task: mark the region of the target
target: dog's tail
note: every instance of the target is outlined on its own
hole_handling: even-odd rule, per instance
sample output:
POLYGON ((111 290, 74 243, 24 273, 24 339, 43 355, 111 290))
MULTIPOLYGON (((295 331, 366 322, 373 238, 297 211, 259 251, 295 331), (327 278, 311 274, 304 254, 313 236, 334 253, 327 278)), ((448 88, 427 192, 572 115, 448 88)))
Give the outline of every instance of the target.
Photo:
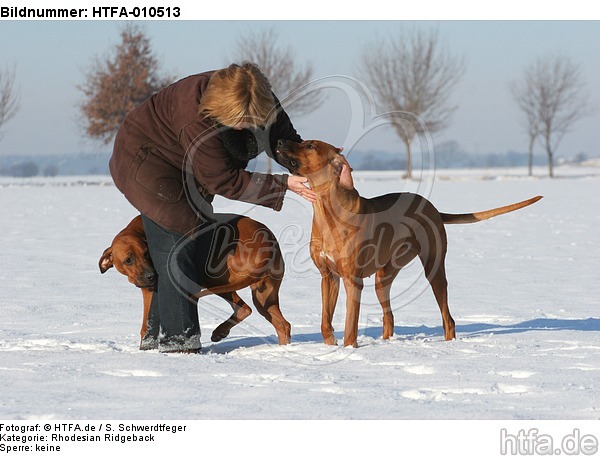
POLYGON ((536 197, 516 203, 501 207, 485 211, 472 213, 458 214, 454 214, 440 213, 444 224, 463 224, 474 223, 492 218, 504 214, 518 210, 528 206, 542 199, 542 196, 536 196, 536 197))

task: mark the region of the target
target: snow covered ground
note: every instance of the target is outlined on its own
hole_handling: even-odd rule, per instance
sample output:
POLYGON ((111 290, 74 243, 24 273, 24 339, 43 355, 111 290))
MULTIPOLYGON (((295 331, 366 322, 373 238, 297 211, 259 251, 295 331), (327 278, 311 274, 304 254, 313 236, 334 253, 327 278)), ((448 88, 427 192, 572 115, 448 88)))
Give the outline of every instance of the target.
MULTIPOLYGON (((293 344, 279 347, 272 327, 255 312, 223 342, 210 343, 210 331, 229 314, 228 306, 217 298, 202 299, 200 306, 204 350, 202 355, 171 355, 137 351, 142 294, 113 269, 103 276, 96 267, 100 254, 135 213, 108 178, 0 179, 0 232, 2 236, 0 279, 0 391, 0 417, 4 419, 518 419, 591 419, 600 416, 600 276, 598 269, 600 258, 600 168, 557 168, 558 179, 526 178, 524 170, 439 171, 436 180, 406 183, 397 172, 356 172, 355 183, 362 195, 369 196, 394 191, 420 191, 445 213, 483 210, 542 194, 545 198, 530 208, 475 225, 448 226, 449 248, 447 264, 451 310, 457 324, 457 340, 445 343, 438 308, 417 264, 410 264, 394 284, 395 338, 381 341, 381 312, 370 280, 364 290, 358 349, 324 346, 320 334, 320 280, 307 254, 312 208, 291 194, 281 213, 219 199, 218 209, 245 213, 267 223, 280 239, 286 260, 286 277, 281 293, 282 312, 292 324, 293 344)), ((333 326, 343 330, 344 309, 342 292, 333 326)))

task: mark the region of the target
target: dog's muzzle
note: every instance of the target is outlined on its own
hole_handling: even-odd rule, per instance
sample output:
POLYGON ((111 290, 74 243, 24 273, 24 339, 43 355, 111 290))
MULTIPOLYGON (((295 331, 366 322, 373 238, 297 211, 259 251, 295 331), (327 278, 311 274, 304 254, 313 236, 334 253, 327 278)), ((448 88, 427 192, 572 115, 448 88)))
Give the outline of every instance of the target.
POLYGON ((286 168, 293 173, 297 172, 299 167, 299 163, 295 153, 293 149, 294 142, 290 141, 282 140, 278 140, 277 145, 276 155, 278 163, 286 168))
POLYGON ((139 288, 152 288, 156 285, 158 277, 156 272, 152 270, 145 271, 145 272, 136 278, 135 285, 139 288))

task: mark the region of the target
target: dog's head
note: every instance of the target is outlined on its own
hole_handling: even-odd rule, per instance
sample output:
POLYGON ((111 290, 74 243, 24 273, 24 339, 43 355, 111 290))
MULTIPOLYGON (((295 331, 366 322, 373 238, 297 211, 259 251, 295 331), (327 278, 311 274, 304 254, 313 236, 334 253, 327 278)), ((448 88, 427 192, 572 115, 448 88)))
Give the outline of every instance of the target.
POLYGON ((138 232, 126 231, 124 230, 115 237, 111 246, 106 249, 99 260, 99 267, 102 274, 114 266, 119 272, 128 277, 130 282, 140 288, 153 288, 157 280, 157 274, 152 264, 145 238, 138 232))
POLYGON ((344 156, 339 153, 343 150, 319 140, 307 140, 299 143, 285 140, 279 140, 277 146, 277 154, 278 162, 285 167, 293 174, 306 177, 310 180, 320 175, 321 179, 326 178, 339 180, 345 165, 347 168, 347 177, 343 176, 342 185, 349 188, 353 187, 350 174, 351 169, 344 156))

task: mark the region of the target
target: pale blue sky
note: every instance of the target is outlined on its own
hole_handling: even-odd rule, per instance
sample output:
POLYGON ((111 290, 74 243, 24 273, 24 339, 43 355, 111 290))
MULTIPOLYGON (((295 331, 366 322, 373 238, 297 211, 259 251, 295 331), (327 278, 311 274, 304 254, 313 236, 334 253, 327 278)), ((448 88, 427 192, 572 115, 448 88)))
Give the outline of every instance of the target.
MULTIPOLYGON (((343 75, 359 77, 358 66, 361 55, 371 42, 403 30, 437 27, 441 41, 451 52, 465 57, 466 73, 454 92, 453 100, 458 106, 448 129, 434 136, 435 144, 454 139, 468 152, 501 152, 526 149, 526 139, 517 120, 518 112, 507 88, 510 80, 520 76, 525 66, 540 56, 555 52, 566 53, 581 66, 591 99, 598 107, 600 100, 600 22, 594 21, 443 21, 439 22, 365 21, 174 21, 170 22, 143 22, 144 27, 166 71, 182 77, 195 73, 224 66, 230 59, 236 39, 245 32, 266 27, 274 27, 279 34, 281 43, 293 49, 299 61, 312 60, 316 77, 343 75)), ((83 70, 96 55, 101 55, 118 42, 118 32, 123 23, 110 21, 2 21, 0 25, 0 65, 16 65, 21 95, 20 111, 16 117, 3 128, 4 137, 0 140, 0 154, 110 152, 111 147, 86 141, 78 129, 76 104, 81 96, 75 85, 82 82, 83 70)), ((310 116, 292 119, 303 138, 318 138, 341 145, 345 137, 350 114, 340 94, 330 93, 323 107, 310 116)), ((562 142, 558 155, 572 155, 581 152, 600 156, 600 141, 597 134, 600 123, 600 108, 592 116, 580 121, 562 142)), ((404 150, 391 132, 380 129, 373 132, 358 145, 362 149, 404 150)))

